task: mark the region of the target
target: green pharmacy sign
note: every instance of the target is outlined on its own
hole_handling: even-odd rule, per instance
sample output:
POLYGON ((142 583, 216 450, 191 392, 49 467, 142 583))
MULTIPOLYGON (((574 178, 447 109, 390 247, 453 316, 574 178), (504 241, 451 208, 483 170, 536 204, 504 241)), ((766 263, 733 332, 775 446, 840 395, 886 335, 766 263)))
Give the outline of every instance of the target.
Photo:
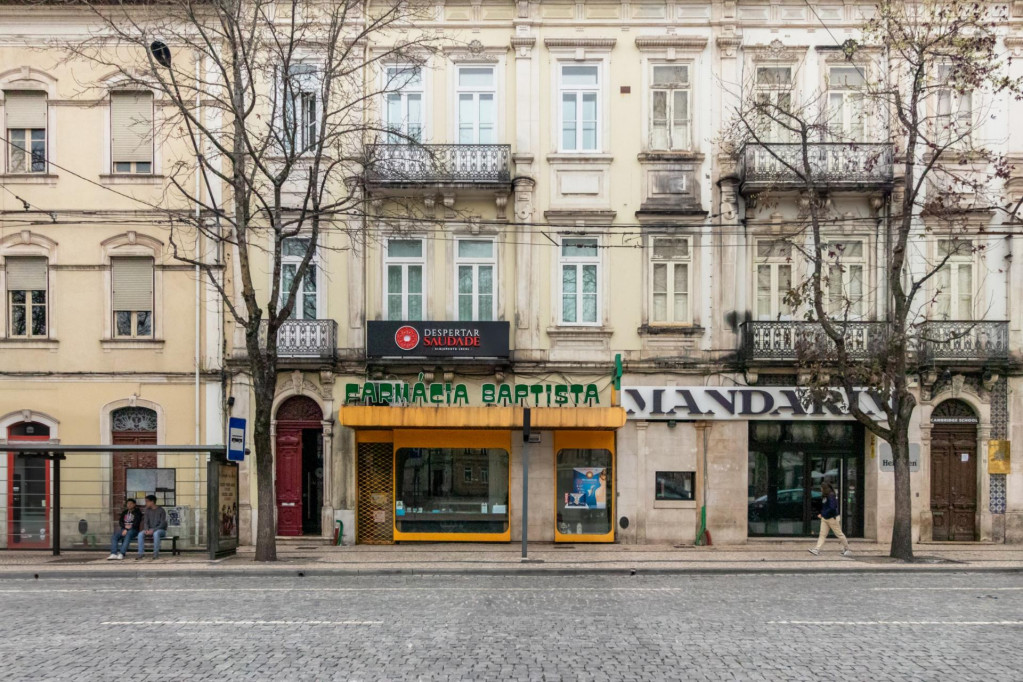
MULTIPOLYGON (((389 405, 393 406, 422 405, 470 406, 470 392, 468 386, 460 383, 392 382, 367 382, 363 384, 351 383, 345 384, 345 403, 354 404, 389 405)), ((554 407, 599 406, 600 400, 597 384, 502 384, 484 383, 475 392, 475 404, 504 406, 517 405, 527 405, 535 407, 554 407)))

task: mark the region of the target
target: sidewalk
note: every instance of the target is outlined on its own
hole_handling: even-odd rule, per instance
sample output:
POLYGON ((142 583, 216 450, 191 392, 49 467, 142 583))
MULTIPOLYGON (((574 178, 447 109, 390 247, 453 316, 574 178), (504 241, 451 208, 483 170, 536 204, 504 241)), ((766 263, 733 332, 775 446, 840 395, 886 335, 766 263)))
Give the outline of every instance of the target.
POLYGON ((668 574, 862 572, 1023 571, 1023 547, 977 543, 925 543, 915 546, 916 561, 908 564, 888 558, 888 545, 852 541, 853 556, 841 557, 838 543, 832 539, 818 558, 806 552, 811 541, 751 541, 744 545, 714 547, 610 545, 555 545, 548 543, 530 543, 528 563, 521 560, 521 544, 443 544, 423 543, 389 546, 330 547, 313 539, 305 543, 293 541, 279 544, 277 563, 255 563, 253 547, 241 547, 237 556, 210 562, 203 554, 186 553, 173 558, 167 550, 155 563, 148 553, 143 561, 135 561, 133 554, 121 561, 106 561, 107 552, 68 551, 55 558, 48 552, 0 551, 0 579, 159 576, 287 576, 378 575, 481 575, 668 574))

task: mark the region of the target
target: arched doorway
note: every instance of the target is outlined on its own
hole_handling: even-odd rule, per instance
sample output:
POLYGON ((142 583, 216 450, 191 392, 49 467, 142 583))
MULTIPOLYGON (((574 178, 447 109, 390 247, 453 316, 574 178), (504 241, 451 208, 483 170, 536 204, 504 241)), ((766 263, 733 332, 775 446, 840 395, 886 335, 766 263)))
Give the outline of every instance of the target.
POLYGON ((933 520, 932 539, 939 541, 971 541, 976 538, 977 490, 977 432, 978 416, 968 404, 960 400, 951 399, 943 402, 934 408, 931 417, 932 422, 930 457, 931 512, 933 520))
MULTIPOLYGON (((173 500, 167 499, 166 491, 157 488, 167 488, 169 484, 160 485, 156 482, 153 473, 145 470, 156 470, 158 466, 158 458, 156 453, 146 452, 114 452, 112 462, 112 481, 110 507, 111 514, 116 514, 123 508, 126 497, 136 498, 141 507, 142 502, 141 498, 148 494, 157 494, 161 499, 160 504, 173 506, 173 500)), ((155 410, 138 406, 128 406, 111 411, 111 445, 148 445, 157 444, 158 416, 155 410)))
MULTIPOLYGON (((7 507, 8 549, 38 549, 50 547, 50 462, 42 457, 22 457, 9 451, 7 465, 7 507)), ((29 421, 10 425, 7 430, 7 442, 46 441, 50 440, 50 427, 39 422, 29 421)))
POLYGON ((323 417, 321 408, 314 400, 305 396, 293 396, 279 406, 276 417, 276 479, 277 531, 280 536, 320 535, 322 531, 321 520, 324 486, 323 417))

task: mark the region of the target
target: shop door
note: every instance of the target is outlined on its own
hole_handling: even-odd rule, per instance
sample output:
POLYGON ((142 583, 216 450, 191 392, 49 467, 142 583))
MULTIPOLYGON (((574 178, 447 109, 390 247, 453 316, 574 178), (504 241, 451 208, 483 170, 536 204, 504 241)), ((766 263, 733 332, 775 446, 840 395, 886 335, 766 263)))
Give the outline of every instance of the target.
POLYGON ((321 513, 323 502, 323 443, 322 430, 304 429, 302 435, 302 533, 308 535, 320 535, 322 530, 321 513))
POLYGON ((977 434, 975 425, 952 425, 940 424, 933 427, 931 435, 931 509, 933 522, 932 539, 940 541, 973 541, 976 536, 977 486, 977 434))
MULTIPOLYGON (((50 505, 50 464, 48 460, 38 457, 21 457, 9 451, 7 466, 8 475, 7 490, 8 507, 7 511, 8 549, 50 549, 49 509, 50 505)), ((49 441, 49 427, 36 423, 21 423, 8 427, 8 442, 49 441)))
POLYGON ((357 524, 357 542, 363 544, 394 544, 393 518, 393 446, 389 443, 359 443, 358 448, 357 475, 358 483, 357 524))
POLYGON ((302 476, 302 428, 286 428, 278 425, 276 436, 276 487, 277 519, 277 534, 283 536, 298 536, 303 534, 302 476))

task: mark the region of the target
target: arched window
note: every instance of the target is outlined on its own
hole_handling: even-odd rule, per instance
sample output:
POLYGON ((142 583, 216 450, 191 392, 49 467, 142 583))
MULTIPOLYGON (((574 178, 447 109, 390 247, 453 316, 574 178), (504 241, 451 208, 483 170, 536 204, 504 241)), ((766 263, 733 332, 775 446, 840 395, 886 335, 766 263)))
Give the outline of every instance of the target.
POLYGON ((141 407, 125 407, 114 410, 111 415, 112 432, 130 432, 151 431, 155 433, 157 429, 157 413, 152 409, 141 407))
POLYGON ((15 440, 25 437, 37 438, 50 436, 50 430, 47 425, 37 422, 20 422, 9 427, 8 432, 8 438, 15 440))
POLYGON ((943 423, 946 424, 977 424, 979 420, 975 412, 970 405, 961 400, 955 399, 950 399, 944 401, 934 408, 931 415, 931 422, 935 424, 943 423))

